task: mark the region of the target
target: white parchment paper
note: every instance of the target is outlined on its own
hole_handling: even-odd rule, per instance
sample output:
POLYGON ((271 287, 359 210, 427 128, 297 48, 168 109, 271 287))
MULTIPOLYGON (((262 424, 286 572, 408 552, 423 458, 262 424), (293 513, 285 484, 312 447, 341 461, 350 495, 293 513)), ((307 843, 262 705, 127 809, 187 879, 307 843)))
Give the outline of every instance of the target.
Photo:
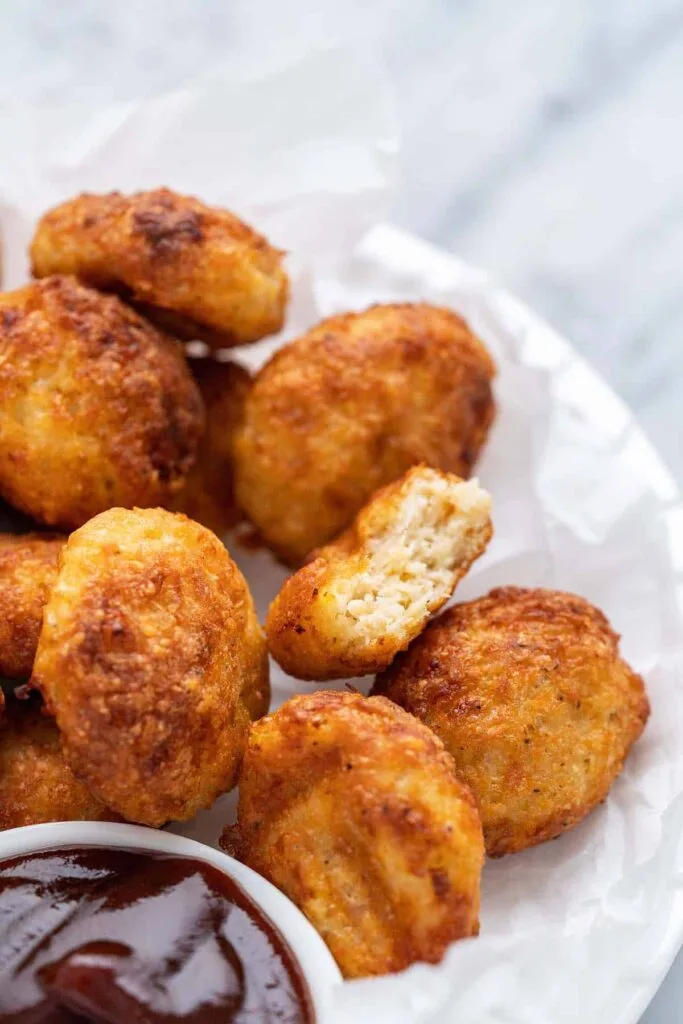
MULTIPOLYGON (((337 993, 334 1022, 403 1024, 565 1024, 624 1024, 637 1020, 683 939, 683 627, 683 515, 674 484, 627 410, 562 338, 478 271, 381 222, 394 170, 396 146, 390 102, 374 62, 344 50, 327 50, 301 61, 258 70, 222 69, 156 100, 101 111, 0 109, 5 150, 0 168, 0 222, 5 288, 26 279, 26 245, 35 218, 45 207, 75 192, 170 185, 232 208, 292 253, 293 303, 284 335, 237 353, 249 365, 258 365, 281 342, 325 314, 384 300, 422 298, 449 305, 469 319, 497 357, 499 417, 477 472, 494 497, 495 540, 457 592, 468 599, 500 584, 542 585, 577 591, 603 608, 622 635, 624 653, 648 679, 653 718, 607 802, 575 831, 535 850, 485 866, 480 938, 455 944, 439 967, 417 966, 399 976, 346 984, 337 993)), ((252 586, 262 618, 284 575, 266 553, 245 551, 227 541, 252 586)), ((235 807, 232 794, 177 831, 212 844, 235 807)), ((273 666, 274 704, 313 686, 294 681, 273 666)))

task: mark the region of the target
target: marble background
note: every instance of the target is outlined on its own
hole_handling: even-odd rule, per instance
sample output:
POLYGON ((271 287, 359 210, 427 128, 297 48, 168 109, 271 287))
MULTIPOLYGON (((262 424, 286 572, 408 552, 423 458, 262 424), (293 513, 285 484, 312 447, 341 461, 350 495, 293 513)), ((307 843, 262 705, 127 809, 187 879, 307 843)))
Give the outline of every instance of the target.
MULTIPOLYGON (((302 3, 297 0, 120 0, 106 5, 99 0, 2 0, 0 7, 0 96, 9 91, 33 101, 57 103, 77 98, 93 104, 157 92, 250 46, 262 50, 298 47, 322 38, 353 38, 378 49, 391 75, 403 137, 402 175, 392 219, 493 272, 568 336, 630 404, 682 483, 683 323, 683 5, 680 0, 342 0, 302 3)), ((643 1019, 646 1024, 676 1024, 683 1019, 683 960, 681 956, 643 1019)))

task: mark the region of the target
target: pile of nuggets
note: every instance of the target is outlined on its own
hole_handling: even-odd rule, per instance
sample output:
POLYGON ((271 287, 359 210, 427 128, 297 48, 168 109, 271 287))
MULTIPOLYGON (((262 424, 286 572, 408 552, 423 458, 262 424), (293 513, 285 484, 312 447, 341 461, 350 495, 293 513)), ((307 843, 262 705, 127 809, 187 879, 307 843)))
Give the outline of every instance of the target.
POLYGON ((41 219, 30 247, 34 281, 0 297, 0 495, 31 524, 28 533, 0 535, 0 828, 64 819, 119 819, 155 826, 189 819, 239 782, 238 821, 224 830, 223 846, 287 893, 318 929, 349 979, 400 970, 417 960, 438 962, 451 941, 478 933, 480 879, 484 857, 514 853, 561 835, 603 801, 649 716, 644 684, 619 655, 619 639, 600 610, 574 594, 507 586, 439 613, 492 536, 491 497, 470 477, 494 419, 494 363, 485 346, 455 312, 423 303, 384 305, 328 318, 282 348, 253 376, 227 352, 280 330, 289 294, 282 253, 229 212, 161 189, 134 195, 84 195, 56 207, 41 219), (245 523, 292 573, 270 607, 263 632, 246 582, 219 537, 245 523), (320 682, 374 675, 371 695, 331 689, 301 693, 270 714, 268 653, 293 677, 320 682), (205 357, 189 357, 186 341, 203 341, 205 357))

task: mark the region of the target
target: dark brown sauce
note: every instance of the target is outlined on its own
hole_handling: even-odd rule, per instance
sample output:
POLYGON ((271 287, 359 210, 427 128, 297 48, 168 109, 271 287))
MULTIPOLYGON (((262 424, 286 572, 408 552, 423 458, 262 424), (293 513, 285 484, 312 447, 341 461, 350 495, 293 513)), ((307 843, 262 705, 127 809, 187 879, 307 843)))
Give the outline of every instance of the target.
POLYGON ((73 1024, 85 1022, 129 1024, 312 1024, 314 1017, 310 995, 296 960, 284 939, 254 903, 232 880, 215 868, 196 860, 94 848, 62 850, 24 856, 0 862, 0 1023, 9 1024, 73 1024))

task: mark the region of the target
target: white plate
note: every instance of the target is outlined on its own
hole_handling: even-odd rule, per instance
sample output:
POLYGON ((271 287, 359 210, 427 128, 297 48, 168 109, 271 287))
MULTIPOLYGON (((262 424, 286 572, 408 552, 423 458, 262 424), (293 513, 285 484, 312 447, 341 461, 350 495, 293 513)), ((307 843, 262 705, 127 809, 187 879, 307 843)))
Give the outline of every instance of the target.
MULTIPOLYGON (((447 1024, 636 1024, 683 942, 683 695, 679 681, 683 664, 683 511, 674 481, 626 408, 563 338, 483 274, 394 227, 379 226, 366 236, 349 262, 336 276, 316 279, 311 293, 293 296, 306 318, 382 300, 424 298, 451 306, 464 314, 495 352, 500 368, 497 390, 499 417, 478 472, 494 498, 495 541, 457 593, 465 599, 504 583, 553 586, 583 594, 604 609, 623 636, 623 652, 647 678, 653 716, 607 802, 574 831, 541 847, 485 866, 480 938, 453 945, 440 966, 417 965, 398 976, 343 984, 335 993, 330 1017, 338 1024, 447 1024)), ((253 586, 261 618, 285 575, 265 554, 229 546, 253 586)), ((214 846, 234 807, 234 794, 174 831, 214 846)), ((273 665, 274 705, 294 692, 316 688, 290 679, 273 665)), ((258 364, 280 340, 239 352, 258 364)))
POLYGON ((458 593, 468 597, 500 583, 542 584, 582 593, 605 610, 623 636, 624 653, 647 678, 653 717, 607 802, 573 832, 535 850, 488 864, 484 874, 481 938, 454 946, 441 967, 415 967, 399 978, 346 985, 338 1004, 339 1020, 477 1024, 563 1024, 636 1024, 683 942, 683 696, 680 683, 683 664, 683 510, 674 481, 626 407, 570 345, 526 307, 462 262, 396 229, 383 226, 372 231, 337 282, 327 282, 318 290, 325 309, 380 299, 423 297, 460 309, 495 350, 500 360, 500 417, 479 473, 493 494, 496 538, 489 555, 458 593))
MULTIPOLYGON (((418 966, 397 977, 344 985, 337 1001, 338 1020, 394 1024, 576 1024, 633 1024, 653 994, 683 938, 683 724, 681 595, 683 591, 683 514, 674 482, 625 407, 560 336, 477 271, 392 227, 373 227, 339 272, 335 263, 376 220, 393 170, 394 137, 376 63, 337 50, 241 77, 229 66, 168 96, 85 115, 84 110, 0 110, 5 136, 13 141, 0 165, 0 232, 6 248, 5 282, 21 282, 32 218, 52 202, 86 188, 98 191, 169 185, 237 210, 291 253, 295 285, 288 330, 295 333, 324 313, 389 299, 426 298, 461 310, 495 351, 501 370, 496 388, 501 412, 478 472, 494 498, 495 540, 458 591, 459 598, 475 596, 498 584, 546 585, 580 592, 605 610, 624 637, 623 652, 647 678, 652 702, 652 719, 606 803, 576 830, 552 843, 485 867, 480 939, 456 944, 438 968, 418 966)), ((234 551, 255 590, 261 616, 283 577, 265 555, 234 551)), ((181 831, 213 844, 233 802, 230 797, 181 831)), ((273 675, 276 701, 305 686, 276 671, 273 675)), ((278 340, 239 354, 249 361, 262 357, 278 340)))
MULTIPOLYGON (((316 314, 392 299, 426 298, 459 309, 493 348, 499 363, 499 418, 478 472, 494 498, 495 539, 489 551, 459 589, 458 597, 472 597, 500 584, 546 585, 581 593, 603 608, 623 635, 623 652, 646 677, 653 708, 650 722, 607 802, 578 828, 551 844, 487 865, 484 876, 480 938, 453 946, 442 966, 418 966, 397 977, 345 984, 337 1002, 337 1020, 353 1022, 493 1024, 634 1024, 650 1000, 683 940, 683 899, 679 882, 683 865, 683 742, 683 697, 679 684, 683 632, 677 595, 683 594, 683 513, 674 482, 627 409, 569 345, 522 304, 494 286, 485 275, 393 227, 380 226, 364 239, 350 262, 335 277, 315 281, 316 314)), ((233 549, 256 594, 261 617, 285 575, 265 554, 233 549)), ((230 797, 180 831, 213 842, 233 803, 230 797)), ((316 687, 290 679, 273 666, 275 704, 294 692, 316 687)), ((257 364, 279 341, 251 349, 249 359, 257 364)))

